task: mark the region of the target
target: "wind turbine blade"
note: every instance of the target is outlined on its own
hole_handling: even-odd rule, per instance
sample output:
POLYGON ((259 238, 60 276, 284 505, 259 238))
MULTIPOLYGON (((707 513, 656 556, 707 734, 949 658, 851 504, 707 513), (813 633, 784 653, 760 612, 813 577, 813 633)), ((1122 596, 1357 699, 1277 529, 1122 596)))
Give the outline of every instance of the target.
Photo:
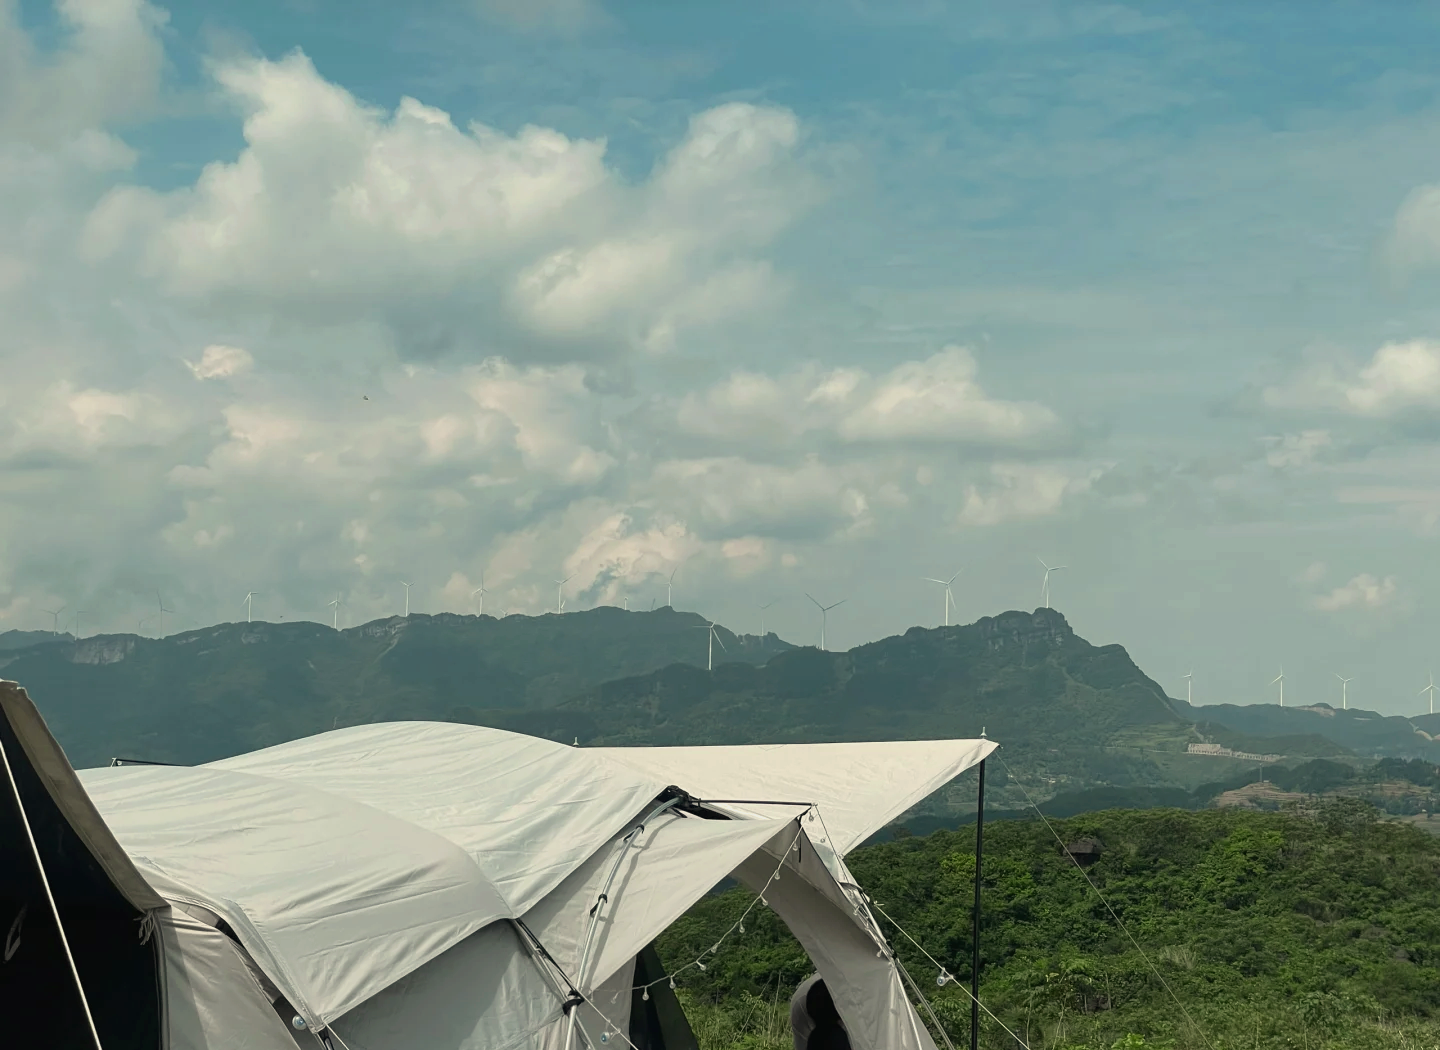
POLYGON ((943 586, 947 585, 946 581, 941 580, 933 578, 921 578, 927 582, 933 582, 943 586))
POLYGON ((831 609, 832 609, 844 604, 849 599, 843 599, 829 607, 831 609))
POLYGON ((821 610, 824 611, 825 607, 810 595, 806 592, 806 597, 821 610))
POLYGON ((719 635, 717 631, 714 636, 716 641, 720 644, 723 651, 729 651, 724 644, 723 639, 719 635))
POLYGON ((947 586, 951 585, 954 581, 964 570, 957 570, 957 571, 946 583, 947 586))
POLYGON ((1051 567, 1046 564, 1043 559, 1037 556, 1037 560, 1047 571, 1051 571, 1051 567))

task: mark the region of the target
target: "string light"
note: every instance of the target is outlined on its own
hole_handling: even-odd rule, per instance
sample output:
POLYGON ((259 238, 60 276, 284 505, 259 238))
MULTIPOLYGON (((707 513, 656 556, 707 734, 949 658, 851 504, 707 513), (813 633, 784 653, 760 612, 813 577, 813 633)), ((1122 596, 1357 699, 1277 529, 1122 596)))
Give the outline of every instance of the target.
MULTIPOLYGON (((799 838, 805 833, 798 829, 795 837, 782 854, 782 858, 761 890, 746 908, 737 921, 708 949, 704 951, 694 960, 659 978, 646 984, 635 986, 633 990, 642 990, 642 1001, 648 1001, 650 987, 666 981, 672 991, 677 989, 676 978, 692 968, 705 972, 707 967, 704 961, 706 956, 718 954, 723 944, 733 933, 745 933, 744 921, 756 906, 769 906, 765 891, 780 878, 780 873, 792 852, 799 852, 799 838)), ((814 807, 810 807, 809 818, 814 820, 814 807)))

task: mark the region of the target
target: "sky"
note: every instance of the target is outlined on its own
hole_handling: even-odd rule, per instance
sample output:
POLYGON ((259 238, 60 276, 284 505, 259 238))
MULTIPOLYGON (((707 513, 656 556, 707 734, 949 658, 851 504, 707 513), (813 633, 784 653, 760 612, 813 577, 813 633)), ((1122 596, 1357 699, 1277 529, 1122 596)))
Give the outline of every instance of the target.
POLYGON ((955 573, 953 623, 1041 604, 1042 559, 1052 565, 1051 602, 1092 643, 1120 643, 1170 694, 1203 703, 1274 702, 1283 665, 1287 702, 1340 702, 1340 674, 1356 707, 1412 713, 1440 653, 1440 306, 1440 10, 1420 4, 809 3, 663 4, 650 0, 439 0, 423 5, 293 0, 156 4, 127 0, 0 1, 0 628, 164 633, 245 618, 301 620, 353 625, 403 610, 474 611, 515 613, 565 609, 662 604, 673 572, 675 605, 751 633, 764 624, 795 643, 816 644, 823 602, 832 650, 943 621, 943 580, 955 573))

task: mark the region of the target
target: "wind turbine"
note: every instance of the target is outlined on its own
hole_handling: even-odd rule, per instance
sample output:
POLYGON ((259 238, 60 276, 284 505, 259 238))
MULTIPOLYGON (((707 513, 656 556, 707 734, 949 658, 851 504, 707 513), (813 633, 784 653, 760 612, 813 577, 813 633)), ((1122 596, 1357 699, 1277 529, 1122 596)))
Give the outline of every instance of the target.
POLYGON ((680 566, 678 564, 670 575, 667 584, 667 606, 673 608, 672 595, 674 578, 680 566))
POLYGON ((564 584, 574 577, 577 574, 573 574, 560 581, 555 581, 557 585, 557 614, 563 613, 564 609, 563 588, 564 584))
POLYGON ((1037 559, 1045 570, 1042 586, 1042 601, 1045 608, 1050 609, 1049 577, 1052 572, 1062 570, 1068 567, 1064 565, 1056 566, 1050 566, 1037 556, 1037 559))
POLYGON ((1272 680, 1272 684, 1279 683, 1280 688, 1279 693, 1279 705, 1284 708, 1284 682, 1285 678, 1282 665, 1278 676, 1272 680))
POLYGON ((410 590, 413 584, 401 581, 403 586, 405 587, 405 601, 404 616, 408 618, 409 613, 410 595, 410 590))
POLYGON ((821 651, 826 651, 826 630, 828 611, 833 609, 844 603, 848 599, 844 599, 829 606, 824 606, 807 593, 806 597, 819 608, 822 614, 822 622, 820 640, 820 647, 821 651))
POLYGON ((1435 714, 1434 703, 1434 693, 1437 688, 1433 680, 1433 671, 1429 676, 1429 684, 1420 691, 1420 695, 1429 694, 1429 714, 1435 714))
POLYGON ((962 570, 959 570, 947 580, 942 580, 935 578, 923 578, 927 582, 936 583, 944 588, 944 626, 950 626, 949 616, 953 602, 951 586, 962 570))
POLYGON ((85 610, 75 610, 75 638, 78 642, 81 636, 80 631, 81 617, 85 610))
POLYGON ((480 586, 471 592, 472 601, 478 594, 479 598, 479 603, 477 615, 484 616, 484 595, 488 592, 484 585, 484 574, 482 570, 480 574, 480 586))
POLYGON ((43 609, 39 611, 52 615, 52 635, 58 637, 58 618, 61 612, 63 612, 65 607, 63 606, 58 610, 53 610, 43 609))
POLYGON ((157 590, 157 602, 159 607, 160 621, 160 626, 159 630, 161 638, 165 637, 164 626, 164 616, 168 613, 173 613, 174 609, 167 609, 164 605, 160 594, 157 590))
POLYGON ((622 599, 623 605, 623 609, 628 612, 629 610, 629 599, 628 595, 624 595, 622 599))
POLYGON ((1348 710, 1348 682, 1353 680, 1353 678, 1344 678, 1337 672, 1332 672, 1342 683, 1342 709, 1348 710))
POLYGON ((1191 704, 1191 696, 1192 698, 1191 688, 1193 676, 1193 668, 1192 671, 1181 677, 1187 682, 1187 705, 1191 704))
POLYGON ((337 591, 337 597, 331 602, 327 604, 333 608, 332 628, 338 630, 338 613, 339 609, 343 603, 340 595, 337 591))
POLYGON ((248 591, 242 602, 245 606, 247 611, 247 623, 252 622, 252 601, 254 596, 259 592, 248 591))
POLYGON ((713 621, 703 625, 696 625, 697 629, 707 629, 709 633, 709 654, 707 660, 707 671, 713 671, 713 650, 715 642, 718 640, 723 651, 728 651, 719 637, 716 630, 716 625, 713 621))
POLYGON ((775 604, 778 599, 771 599, 773 600, 759 606, 760 620, 760 642, 762 649, 764 648, 766 636, 765 626, 763 612, 775 604))

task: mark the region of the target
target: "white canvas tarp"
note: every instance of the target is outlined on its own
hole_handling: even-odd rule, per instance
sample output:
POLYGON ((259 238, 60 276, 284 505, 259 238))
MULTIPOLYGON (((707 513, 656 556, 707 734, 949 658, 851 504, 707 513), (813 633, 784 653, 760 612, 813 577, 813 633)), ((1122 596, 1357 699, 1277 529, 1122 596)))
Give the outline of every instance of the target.
POLYGON ((714 821, 666 814, 649 822, 645 831, 627 848, 618 843, 598 852, 524 918, 529 927, 585 993, 630 960, 743 861, 788 827, 792 842, 797 830, 792 820, 714 821), (600 912, 590 958, 583 973, 578 969, 590 926, 590 909, 595 905, 613 869, 616 874, 600 912))
MULTIPOLYGON (((737 799, 818 805, 832 848, 842 857, 896 817, 990 754, 997 744, 982 740, 954 740, 763 745, 603 748, 586 749, 659 780, 679 785, 701 799, 737 799)), ((774 817, 794 812, 791 806, 732 805, 724 808, 736 813, 774 817)), ((810 838, 823 842, 825 832, 814 832, 810 838)))
POLYGON ((823 978, 847 1029, 853 1050, 935 1050, 934 1043, 909 1002, 898 971, 860 911, 831 880, 823 859, 810 850, 787 857, 786 876, 775 882, 768 882, 776 864, 771 853, 763 850, 741 864, 734 876, 754 893, 763 891, 770 907, 797 938, 823 978))
POLYGON ((213 1050, 222 1046, 230 1050, 297 1050, 297 1044, 248 968, 231 940, 219 931, 180 912, 166 909, 159 913, 155 933, 160 939, 163 955, 162 971, 165 994, 166 1050, 213 1050))
POLYGON ((529 909, 673 782, 611 761, 595 751, 480 726, 418 722, 393 722, 340 729, 213 763, 210 768, 232 770, 310 786, 345 797, 438 834, 465 849, 518 917, 529 909))
POLYGON ((84 772, 81 779, 113 833, 152 886, 169 898, 196 900, 225 918, 242 943, 307 1021, 319 1027, 483 926, 508 914, 508 907, 465 851, 445 838, 403 820, 307 785, 217 768, 115 767, 84 772))
POLYGON ((565 997, 530 956, 510 922, 498 922, 469 937, 435 959, 413 971, 335 1022, 335 1029, 352 1050, 515 1050, 536 1046, 544 1029, 563 1018, 561 1007, 565 997))
MULTIPOLYGON (((858 1050, 934 1050, 903 993, 898 975, 850 883, 843 855, 915 802, 987 755, 995 745, 985 740, 727 747, 581 749, 482 727, 398 722, 349 728, 195 768, 133 767, 87 771, 82 782, 137 873, 168 900, 200 904, 226 920, 254 961, 312 1027, 332 1025, 354 1050, 548 1050, 569 1023, 561 1010, 572 978, 593 1001, 575 1014, 585 1026, 623 1023, 634 956, 727 873, 759 889, 798 839, 791 873, 768 890, 770 905, 795 933, 826 977, 858 1050), (675 810, 651 819, 631 849, 618 843, 672 784, 732 818, 709 820, 675 810), (618 855, 622 859, 600 915, 585 973, 579 973, 593 907, 618 855), (531 954, 511 922, 524 922, 567 976, 531 954)), ((224 999, 213 1008, 248 1009, 254 1002, 224 999)), ((184 935, 218 950, 212 935, 191 931, 184 935)))

